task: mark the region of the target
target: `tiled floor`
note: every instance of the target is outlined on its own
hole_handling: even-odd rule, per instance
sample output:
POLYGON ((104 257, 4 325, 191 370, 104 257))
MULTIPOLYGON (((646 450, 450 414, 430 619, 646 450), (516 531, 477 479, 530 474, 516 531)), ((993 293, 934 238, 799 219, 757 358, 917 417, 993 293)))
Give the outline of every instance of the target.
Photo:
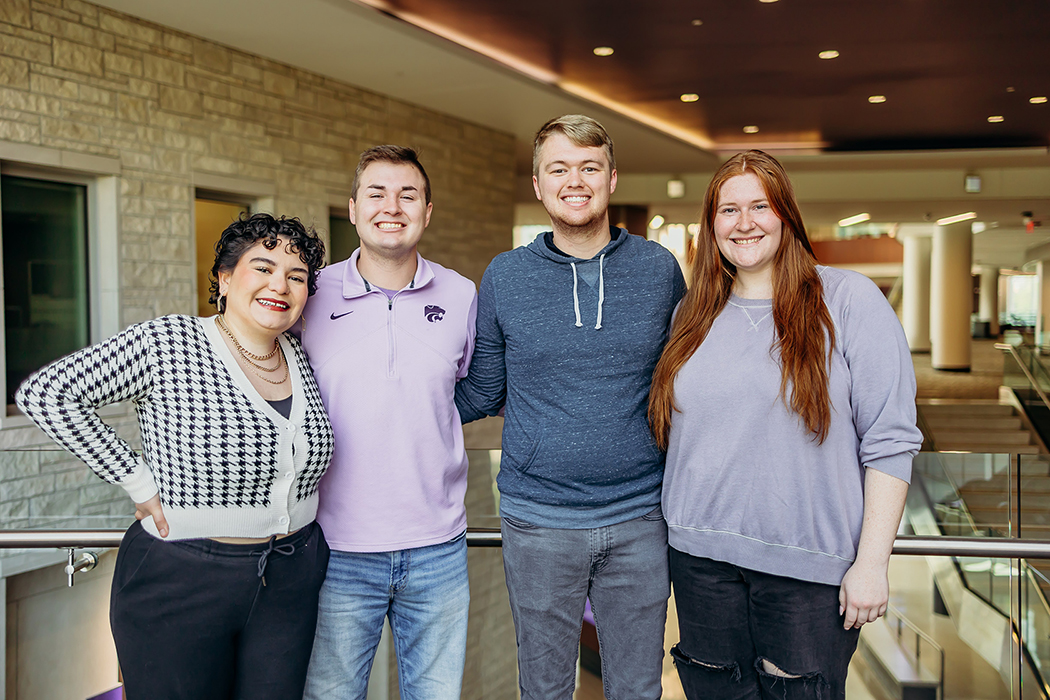
MULTIPOLYGON (((947 658, 946 699, 999 700, 1009 697, 997 674, 971 650, 959 641, 952 632, 950 620, 933 614, 931 608, 930 578, 924 559, 896 557, 891 564, 891 581, 895 582, 892 594, 893 602, 918 624, 929 632, 944 646, 947 658)), ((917 398, 997 399, 1003 375, 1003 352, 994 349, 995 340, 975 340, 972 345, 971 372, 947 372, 932 369, 930 354, 917 354, 912 357, 916 373, 917 398)), ((603 700, 601 679, 586 671, 581 671, 580 683, 573 700, 603 700)), ((684 695, 669 655, 665 659, 663 676, 664 700, 684 700, 684 695)), ((847 700, 876 700, 878 696, 872 694, 859 679, 859 674, 851 674, 847 682, 847 700)), ((672 600, 669 609, 666 648, 670 648, 677 639, 677 621, 672 600)))

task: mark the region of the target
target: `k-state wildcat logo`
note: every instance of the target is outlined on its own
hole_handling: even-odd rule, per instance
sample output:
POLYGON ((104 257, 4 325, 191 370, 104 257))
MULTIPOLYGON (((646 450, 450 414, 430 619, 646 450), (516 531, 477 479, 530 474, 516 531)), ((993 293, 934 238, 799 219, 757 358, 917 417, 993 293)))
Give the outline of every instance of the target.
POLYGON ((438 305, 426 305, 424 309, 424 313, 427 320, 433 323, 442 320, 446 311, 438 305))

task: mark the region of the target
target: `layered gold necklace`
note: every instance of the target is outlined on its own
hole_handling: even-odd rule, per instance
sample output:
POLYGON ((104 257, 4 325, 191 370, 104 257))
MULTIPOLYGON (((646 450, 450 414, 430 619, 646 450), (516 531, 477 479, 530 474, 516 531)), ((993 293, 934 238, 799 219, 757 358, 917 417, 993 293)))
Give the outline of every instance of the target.
POLYGON ((274 385, 281 385, 289 378, 289 371, 286 359, 277 338, 274 339, 274 348, 264 355, 256 355, 246 350, 225 322, 224 316, 220 314, 217 318, 218 325, 230 339, 250 371, 264 381, 274 385), (263 374, 275 372, 284 367, 284 375, 278 380, 272 379, 263 374), (273 358, 276 354, 279 358, 275 367, 268 367, 259 363, 273 358))

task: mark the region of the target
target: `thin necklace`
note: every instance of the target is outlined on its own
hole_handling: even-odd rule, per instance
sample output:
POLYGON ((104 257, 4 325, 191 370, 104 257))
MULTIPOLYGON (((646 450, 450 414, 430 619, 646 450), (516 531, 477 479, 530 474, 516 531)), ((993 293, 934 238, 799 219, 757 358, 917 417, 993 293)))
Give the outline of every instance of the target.
POLYGON ((249 352, 244 348, 228 326, 224 319, 224 315, 221 314, 217 316, 218 326, 228 335, 235 345, 240 354, 246 359, 258 361, 264 361, 274 357, 277 353, 279 348, 279 344, 276 336, 274 339, 274 348, 268 353, 264 355, 256 355, 249 352))
POLYGON ((255 355, 245 350, 239 341, 226 324, 221 314, 216 318, 219 325, 232 341, 250 371, 264 381, 274 385, 281 385, 289 378, 289 368, 284 354, 277 339, 275 338, 275 347, 271 352, 264 356, 255 355), (277 366, 271 368, 260 365, 252 359, 265 361, 279 352, 277 366), (284 374, 279 380, 271 379, 263 375, 259 370, 269 373, 275 372, 283 366, 285 370, 284 374))
POLYGON ((283 377, 278 380, 267 378, 255 368, 259 366, 248 360, 248 369, 265 382, 275 385, 283 384, 289 378, 289 369, 282 349, 278 347, 279 351, 279 362, 277 366, 273 368, 260 368, 267 372, 273 372, 283 366, 285 370, 283 377))

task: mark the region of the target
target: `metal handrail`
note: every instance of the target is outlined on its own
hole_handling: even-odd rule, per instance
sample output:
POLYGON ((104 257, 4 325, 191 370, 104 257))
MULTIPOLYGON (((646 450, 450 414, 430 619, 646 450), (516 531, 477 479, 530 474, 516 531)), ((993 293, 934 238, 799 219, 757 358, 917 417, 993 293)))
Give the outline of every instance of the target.
POLYGON ((892 554, 910 555, 955 556, 969 557, 1050 559, 1050 540, 1037 540, 1006 538, 982 538, 935 536, 931 537, 919 536, 897 536, 892 554))
MULTIPOLYGON (((1050 540, 1025 540, 1005 538, 897 536, 892 552, 899 555, 917 555, 1039 559, 1050 559, 1050 540)), ((120 529, 36 530, 0 530, 0 549, 99 548, 117 548, 125 532, 120 529)), ((501 534, 499 528, 467 528, 466 538, 468 546, 481 547, 501 547, 501 534)))
MULTIPOLYGON (((125 533, 125 529, 79 529, 63 530, 17 529, 15 530, 0 530, 0 549, 40 549, 63 548, 89 549, 96 548, 118 548, 125 533)), ((501 537, 499 528, 469 528, 467 534, 468 546, 501 546, 501 537)))
MULTIPOLYGON (((1030 572, 1050 586, 1050 579, 1040 571, 1034 567, 1030 567, 1030 572)), ((1050 606, 1047 607, 1050 608, 1050 606)))
POLYGON ((995 349, 1008 352, 1018 365, 1045 406, 1050 410, 1050 399, 1044 391, 1039 386, 1034 376, 1026 365, 1021 359, 1014 346, 1006 343, 996 343, 994 346, 995 349))
POLYGON ((926 642, 939 656, 939 698, 943 699, 945 674, 945 650, 932 637, 923 631, 904 615, 892 604, 887 604, 886 622, 888 623, 890 617, 894 617, 898 622, 897 629, 897 642, 903 649, 901 623, 916 635, 915 662, 920 665, 920 641, 926 642))

